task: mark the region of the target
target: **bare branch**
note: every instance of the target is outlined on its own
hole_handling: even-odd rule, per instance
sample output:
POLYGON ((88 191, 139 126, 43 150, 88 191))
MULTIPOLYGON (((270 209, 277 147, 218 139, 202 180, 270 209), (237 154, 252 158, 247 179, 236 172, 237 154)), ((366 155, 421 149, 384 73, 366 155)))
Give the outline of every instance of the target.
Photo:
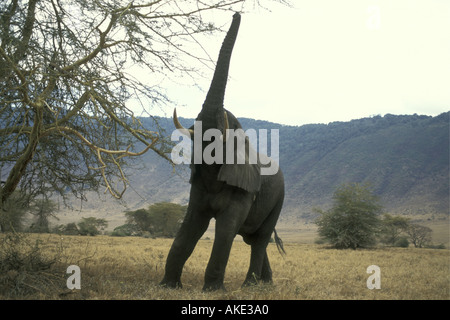
POLYGON ((94 144, 87 139, 80 133, 76 130, 68 127, 54 127, 46 130, 42 137, 56 133, 66 132, 72 135, 74 135, 86 145, 90 148, 96 152, 98 162, 101 166, 97 168, 90 167, 91 169, 100 171, 107 189, 111 195, 118 199, 120 199, 126 190, 127 182, 121 166, 118 161, 119 160, 125 157, 134 157, 141 156, 153 147, 157 140, 156 139, 151 143, 146 146, 142 151, 138 152, 132 152, 128 150, 132 147, 130 146, 125 150, 110 150, 99 147, 94 144), (105 170, 107 166, 103 158, 103 154, 111 155, 111 159, 119 171, 120 173, 120 177, 123 183, 123 189, 120 193, 114 190, 111 186, 109 181, 105 174, 105 170), (118 158, 113 157, 114 155, 118 155, 118 158))

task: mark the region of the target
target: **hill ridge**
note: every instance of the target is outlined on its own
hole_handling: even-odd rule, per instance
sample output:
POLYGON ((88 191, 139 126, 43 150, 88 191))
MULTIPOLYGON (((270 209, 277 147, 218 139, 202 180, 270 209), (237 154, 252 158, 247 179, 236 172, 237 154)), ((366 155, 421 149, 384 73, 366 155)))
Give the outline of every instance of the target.
MULTIPOLYGON (((286 181, 286 195, 284 207, 281 214, 281 220, 298 219, 311 220, 314 216, 312 208, 318 206, 323 208, 330 205, 333 192, 337 186, 345 182, 370 182, 388 212, 395 214, 422 215, 449 215, 449 111, 436 116, 410 115, 393 115, 389 114, 352 120, 346 122, 338 121, 325 124, 308 124, 300 126, 283 125, 267 121, 244 118, 238 118, 244 129, 279 129, 280 166, 284 173, 286 181)), ((187 204, 189 197, 189 169, 187 165, 177 166, 175 174, 171 165, 154 153, 149 152, 137 160, 139 168, 126 168, 132 188, 125 195, 121 206, 114 205, 115 201, 111 199, 96 200, 97 196, 89 196, 90 201, 82 206, 87 210, 98 210, 112 214, 127 210, 141 208, 155 202, 166 201, 187 204)), ((171 118, 157 118, 159 124, 169 136, 174 129, 171 118)), ((193 124, 194 119, 180 118, 180 122, 187 127, 193 124)))

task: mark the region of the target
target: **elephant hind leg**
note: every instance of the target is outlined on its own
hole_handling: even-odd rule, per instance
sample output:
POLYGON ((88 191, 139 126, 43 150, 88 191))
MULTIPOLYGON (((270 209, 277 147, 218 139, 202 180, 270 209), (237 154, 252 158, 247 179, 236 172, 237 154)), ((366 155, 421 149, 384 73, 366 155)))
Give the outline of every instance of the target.
MULTIPOLYGON (((254 284, 261 280, 266 283, 272 283, 272 272, 266 250, 268 243, 273 232, 281 210, 283 199, 281 199, 275 206, 259 229, 253 234, 244 236, 244 241, 251 246, 251 256, 249 269, 245 280, 243 286, 254 284)), ((276 234, 277 247, 282 245, 281 241, 276 234)))
POLYGON ((269 261, 268 256, 266 251, 262 267, 261 276, 261 282, 262 280, 265 284, 266 283, 272 284, 272 272, 269 261))
MULTIPOLYGON (((260 281, 264 283, 271 284, 273 283, 272 278, 272 271, 266 249, 264 249, 261 267, 257 264, 261 261, 255 261, 256 259, 260 259, 260 257, 254 257, 254 261, 251 260, 250 266, 245 280, 242 286, 254 285, 260 282, 260 281)), ((258 249, 252 249, 252 251, 258 249)))
POLYGON ((250 265, 243 286, 254 285, 258 283, 262 280, 264 282, 271 282, 272 275, 266 250, 268 239, 260 239, 254 238, 250 240, 248 238, 246 242, 251 244, 251 252, 250 265))

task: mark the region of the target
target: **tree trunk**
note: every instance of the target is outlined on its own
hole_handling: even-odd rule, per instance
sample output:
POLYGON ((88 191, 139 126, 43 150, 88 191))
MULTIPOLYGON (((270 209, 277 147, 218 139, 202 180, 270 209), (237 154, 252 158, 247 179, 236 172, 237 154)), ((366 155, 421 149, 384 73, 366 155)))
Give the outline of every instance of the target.
POLYGON ((33 157, 39 142, 40 135, 42 126, 43 116, 43 107, 42 106, 35 108, 35 114, 33 128, 30 134, 29 141, 23 153, 16 162, 14 166, 11 170, 5 184, 2 189, 1 197, 0 202, 1 200, 0 208, 3 208, 3 205, 11 195, 16 189, 21 179, 25 173, 27 167, 33 157))

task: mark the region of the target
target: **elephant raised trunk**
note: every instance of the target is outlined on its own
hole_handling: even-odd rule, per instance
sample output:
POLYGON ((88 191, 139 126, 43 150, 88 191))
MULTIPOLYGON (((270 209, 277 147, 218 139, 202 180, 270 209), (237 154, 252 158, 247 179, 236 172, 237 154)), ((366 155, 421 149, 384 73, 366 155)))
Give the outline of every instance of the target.
MULTIPOLYGON (((237 36, 241 18, 240 13, 235 13, 233 16, 233 21, 222 44, 212 81, 201 111, 199 115, 198 120, 204 121, 206 123, 221 130, 223 134, 222 140, 226 142, 227 134, 226 130, 229 126, 227 114, 223 107, 224 101, 225 90, 228 78, 228 74, 231 56, 232 52, 237 36)), ((175 109, 174 111, 173 120, 175 127, 180 130, 184 134, 192 137, 194 133, 192 129, 186 129, 179 123, 175 109)))
POLYGON ((233 16, 233 20, 228 32, 224 40, 220 51, 212 81, 202 109, 202 118, 214 117, 214 121, 217 115, 222 115, 222 112, 224 101, 225 90, 228 78, 228 74, 231 56, 239 28, 241 17, 239 13, 235 13, 233 16))

